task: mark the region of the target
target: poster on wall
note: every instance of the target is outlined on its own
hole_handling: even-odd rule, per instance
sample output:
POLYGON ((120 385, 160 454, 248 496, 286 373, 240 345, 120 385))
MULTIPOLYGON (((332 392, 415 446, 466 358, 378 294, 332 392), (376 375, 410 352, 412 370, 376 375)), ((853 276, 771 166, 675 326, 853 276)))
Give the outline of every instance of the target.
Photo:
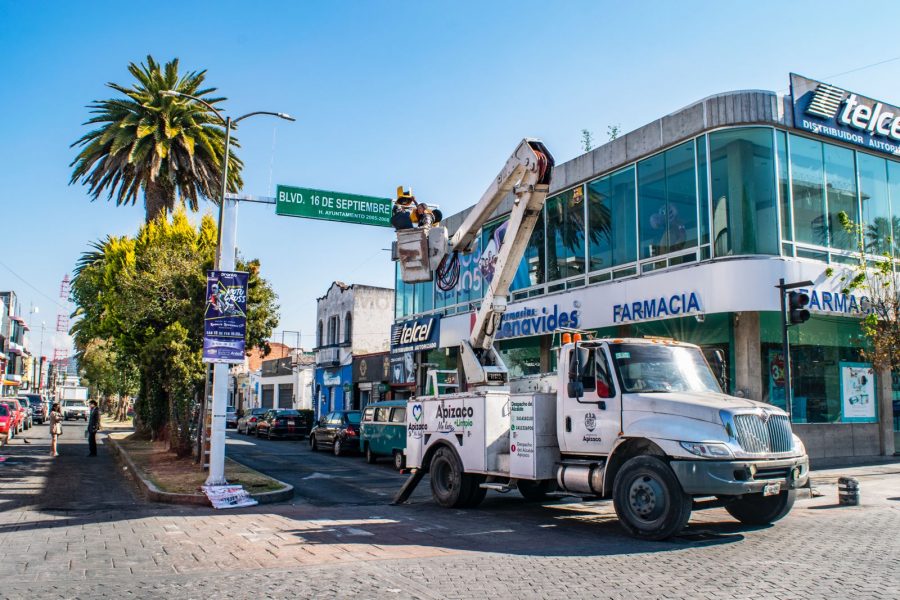
POLYGON ((204 318, 203 361, 210 363, 243 363, 245 355, 246 322, 248 273, 210 270, 207 274, 206 304, 204 318))
POLYGON ((877 415, 876 411, 877 403, 875 388, 875 376, 873 367, 870 363, 840 362, 842 422, 877 422, 877 415))
POLYGON ((396 385, 416 384, 416 380, 415 357, 413 352, 404 352, 406 353, 391 355, 390 360, 391 376, 390 383, 396 385))
POLYGON ((770 349, 769 352, 768 370, 769 390, 769 402, 773 405, 783 409, 786 409, 785 392, 785 367, 784 363, 783 352, 778 350, 770 349))

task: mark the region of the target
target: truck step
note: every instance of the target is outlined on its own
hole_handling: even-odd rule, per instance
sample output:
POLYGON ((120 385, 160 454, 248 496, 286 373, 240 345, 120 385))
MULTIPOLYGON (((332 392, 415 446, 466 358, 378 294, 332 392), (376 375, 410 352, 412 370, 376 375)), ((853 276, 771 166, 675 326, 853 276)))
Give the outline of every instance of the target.
POLYGON ((516 488, 507 484, 495 482, 486 482, 480 484, 480 488, 497 491, 501 493, 506 493, 516 488))

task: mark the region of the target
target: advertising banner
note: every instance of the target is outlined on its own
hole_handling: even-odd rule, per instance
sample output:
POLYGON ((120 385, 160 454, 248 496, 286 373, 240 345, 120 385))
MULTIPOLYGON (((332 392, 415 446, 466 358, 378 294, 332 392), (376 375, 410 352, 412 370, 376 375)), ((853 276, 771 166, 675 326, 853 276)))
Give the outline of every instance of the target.
POLYGON ((243 363, 245 356, 246 320, 246 309, 248 273, 210 270, 207 275, 206 305, 204 315, 203 361, 210 363, 243 363))
POLYGON ((440 315, 432 315, 410 320, 392 325, 390 350, 392 354, 398 354, 436 349, 440 340, 440 315))
POLYGON ((405 353, 391 355, 390 360, 391 376, 390 383, 396 385, 407 385, 416 383, 416 374, 414 352, 407 352, 405 353))
POLYGON ((887 154, 900 155, 900 108, 843 89, 833 85, 791 74, 794 127, 887 154))
POLYGON ((873 366, 868 363, 840 362, 842 422, 877 422, 877 415, 876 411, 877 403, 875 387, 875 376, 873 366))
POLYGON ((240 485, 226 485, 222 486, 200 486, 214 508, 219 509, 237 508, 258 505, 257 500, 253 499, 247 491, 240 485))
POLYGON ((276 215, 290 216, 376 226, 392 227, 390 220, 392 213, 393 200, 389 198, 375 197, 306 188, 278 185, 276 195, 276 215))

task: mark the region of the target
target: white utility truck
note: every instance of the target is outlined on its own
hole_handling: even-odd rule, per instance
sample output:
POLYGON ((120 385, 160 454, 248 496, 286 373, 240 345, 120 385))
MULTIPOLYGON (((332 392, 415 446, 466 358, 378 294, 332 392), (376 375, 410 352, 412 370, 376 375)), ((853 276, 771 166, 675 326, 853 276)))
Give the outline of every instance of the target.
POLYGON ((500 174, 451 239, 443 226, 399 230, 397 255, 405 282, 435 279, 440 287, 453 285, 456 253, 470 252, 478 231, 509 192, 515 201, 491 280, 469 338, 460 343, 459 358, 466 391, 411 398, 408 405, 406 463, 413 473, 394 501, 404 502, 424 475, 429 472, 433 497, 441 506, 458 508, 478 506, 489 489, 504 491, 516 489, 527 499, 538 500, 557 490, 585 498, 612 499, 622 527, 637 538, 663 539, 680 532, 694 509, 721 506, 745 524, 768 524, 785 516, 793 505, 797 489, 808 480, 808 460, 802 442, 792 432, 787 414, 775 406, 724 394, 698 346, 664 339, 582 339, 579 331, 563 333, 557 373, 510 382, 505 365, 492 344, 507 304, 509 287, 548 192, 554 159, 539 141, 526 139, 521 143, 500 174))

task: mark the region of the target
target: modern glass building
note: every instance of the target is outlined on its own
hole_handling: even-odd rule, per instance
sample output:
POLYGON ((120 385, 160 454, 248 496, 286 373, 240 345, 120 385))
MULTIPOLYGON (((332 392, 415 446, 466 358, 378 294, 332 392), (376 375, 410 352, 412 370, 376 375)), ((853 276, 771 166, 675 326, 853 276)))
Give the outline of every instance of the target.
MULTIPOLYGON (((892 145, 886 106, 863 135, 855 125, 868 124, 841 106, 869 100, 827 85, 845 96, 830 119, 815 112, 819 83, 794 76, 792 96, 762 91, 739 91, 706 98, 556 167, 550 194, 514 281, 510 306, 497 341, 513 377, 555 369, 556 328, 567 326, 593 330, 602 336, 665 336, 699 344, 705 350, 722 349, 728 358, 728 392, 785 406, 778 282, 811 280, 811 320, 790 330, 794 395, 791 415, 813 458, 893 454, 900 416, 900 381, 889 373, 875 373, 866 361, 860 323, 869 303, 864 294, 844 293, 843 272, 858 261, 860 243, 874 260, 900 261, 900 149, 892 145), (860 236, 848 230, 842 222, 842 213, 863 227, 860 236), (884 127, 888 134, 871 142, 884 127)), ((420 315, 441 314, 440 349, 423 356, 419 362, 453 368, 455 347, 466 334, 490 278, 510 205, 506 203, 482 232, 477 252, 462 258, 459 284, 447 293, 429 284, 406 285, 397 277, 395 311, 398 322, 420 315)), ((444 220, 451 232, 461 223, 467 211, 444 220)))

